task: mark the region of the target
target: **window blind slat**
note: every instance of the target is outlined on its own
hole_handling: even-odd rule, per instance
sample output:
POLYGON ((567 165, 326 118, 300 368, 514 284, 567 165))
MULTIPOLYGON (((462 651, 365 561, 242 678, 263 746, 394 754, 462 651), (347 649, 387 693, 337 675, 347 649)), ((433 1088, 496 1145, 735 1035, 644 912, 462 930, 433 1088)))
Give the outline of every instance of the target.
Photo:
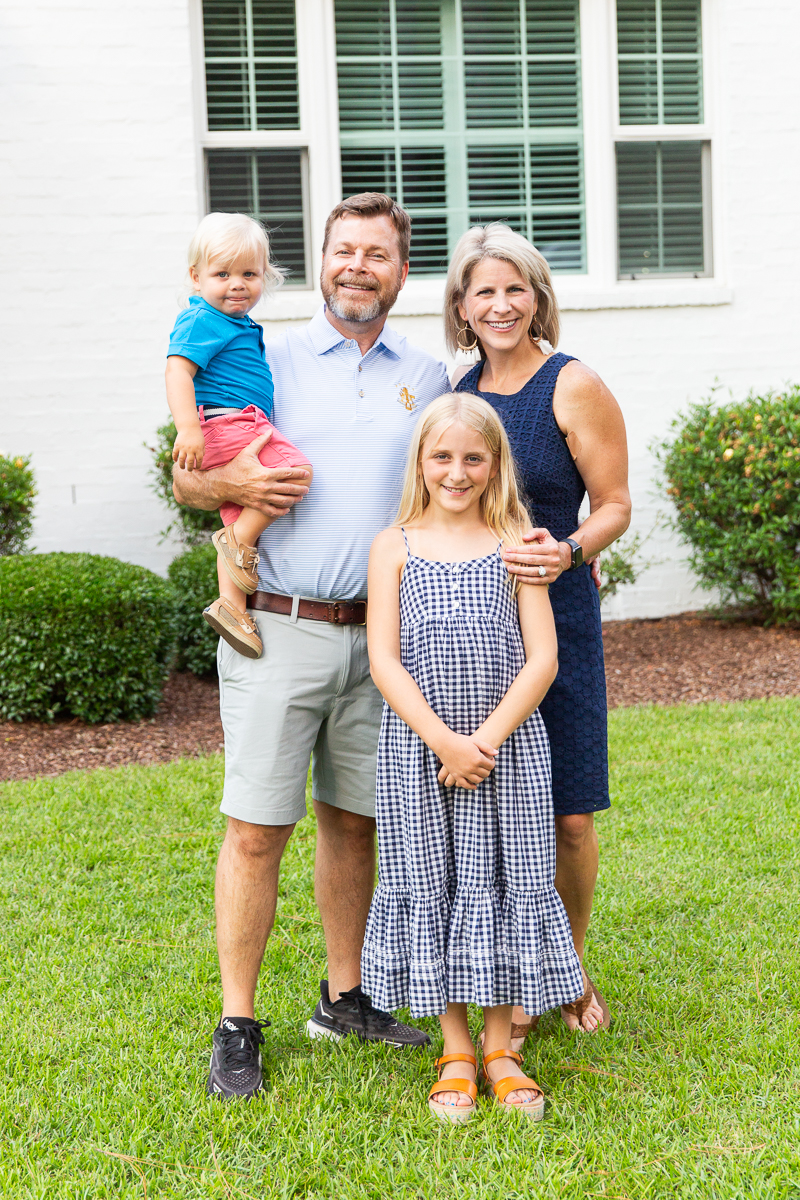
POLYGON ((269 234, 273 259, 290 273, 288 283, 304 284, 306 280, 301 154, 300 150, 215 150, 206 151, 210 211, 243 212, 262 222, 269 234))

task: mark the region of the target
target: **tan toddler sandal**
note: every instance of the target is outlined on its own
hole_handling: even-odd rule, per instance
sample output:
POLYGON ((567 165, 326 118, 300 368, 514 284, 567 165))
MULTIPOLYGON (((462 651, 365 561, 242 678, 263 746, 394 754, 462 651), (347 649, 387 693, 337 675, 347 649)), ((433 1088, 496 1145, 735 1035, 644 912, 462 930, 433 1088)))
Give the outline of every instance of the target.
POLYGON ((237 541, 232 525, 213 533, 212 540, 224 569, 239 589, 249 595, 256 591, 258 586, 257 568, 259 563, 259 556, 256 548, 237 541))
POLYGON ((501 1049, 484 1056, 481 1072, 483 1083, 492 1090, 499 1105, 504 1112, 515 1111, 523 1113, 530 1119, 538 1121, 543 1118, 545 1106, 545 1099, 541 1088, 534 1079, 523 1076, 507 1076, 494 1083, 490 1079, 486 1070, 487 1064, 497 1059, 508 1058, 521 1065, 522 1057, 512 1050, 501 1049), (529 1090, 535 1093, 534 1099, 523 1104, 506 1103, 506 1098, 510 1093, 520 1090, 529 1090))
POLYGON ((235 650, 247 658, 257 659, 261 656, 263 647, 256 624, 248 612, 239 612, 225 597, 220 597, 203 610, 203 617, 212 628, 235 650))
POLYGON ((454 1053, 437 1058, 434 1064, 437 1068, 438 1080, 430 1089, 428 1103, 430 1111, 439 1119, 453 1123, 465 1123, 471 1118, 475 1110, 478 1091, 475 1081, 461 1078, 441 1078, 441 1067, 450 1062, 465 1062, 477 1067, 476 1058, 472 1055, 461 1053, 454 1053), (459 1105, 439 1103, 435 1100, 436 1095, 449 1091, 464 1093, 471 1099, 471 1105, 459 1105))

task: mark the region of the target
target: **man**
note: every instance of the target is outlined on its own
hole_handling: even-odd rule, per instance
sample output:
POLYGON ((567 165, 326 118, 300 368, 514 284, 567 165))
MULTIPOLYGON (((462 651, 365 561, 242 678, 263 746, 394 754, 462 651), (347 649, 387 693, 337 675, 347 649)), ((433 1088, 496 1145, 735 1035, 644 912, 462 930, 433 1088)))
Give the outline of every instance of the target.
POLYGON ((374 830, 375 764, 382 700, 370 677, 364 626, 368 552, 374 535, 393 520, 409 441, 420 409, 450 388, 444 365, 406 342, 384 324, 408 274, 410 218, 389 196, 367 192, 338 204, 326 223, 321 281, 325 305, 302 331, 291 330, 265 343, 275 385, 275 424, 315 466, 310 490, 301 469, 266 470, 257 460, 263 437, 224 468, 203 472, 176 472, 175 493, 180 502, 211 510, 227 500, 280 516, 260 540, 259 589, 248 601, 264 646, 262 658, 249 661, 221 642, 219 662, 221 711, 227 749, 222 810, 229 818, 216 875, 217 943, 223 990, 222 1018, 214 1034, 208 1093, 226 1097, 254 1095, 262 1085, 260 1050, 266 1021, 255 1021, 254 996, 265 947, 274 921, 280 860, 296 822, 304 816, 307 768, 311 756, 313 802, 318 823, 315 890, 327 945, 328 979, 321 982, 321 999, 306 1028, 313 1037, 351 1034, 397 1046, 426 1044, 428 1036, 373 1008, 360 987, 360 955, 375 876, 374 830))

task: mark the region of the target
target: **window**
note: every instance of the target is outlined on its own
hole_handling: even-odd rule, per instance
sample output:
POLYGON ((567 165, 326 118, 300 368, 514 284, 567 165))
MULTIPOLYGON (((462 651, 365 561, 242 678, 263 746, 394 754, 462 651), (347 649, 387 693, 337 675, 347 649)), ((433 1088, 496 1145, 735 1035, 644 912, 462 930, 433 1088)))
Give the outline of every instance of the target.
POLYGON ((393 194, 413 217, 411 269, 415 275, 441 275, 456 241, 471 223, 503 220, 535 241, 557 272, 582 272, 585 268, 585 249, 580 80, 579 0, 368 0, 335 0, 337 67, 343 194, 375 189, 393 194))
POLYGON ((306 152, 302 147, 264 146, 265 134, 300 130, 300 114, 295 0, 203 0, 203 28, 207 124, 208 133, 236 135, 235 146, 206 148, 207 205, 210 211, 242 211, 261 221, 269 232, 275 260, 288 271, 288 284, 304 285, 308 279, 306 221, 306 152), (240 135, 253 134, 255 146, 241 148, 240 135))
POLYGON ((653 275, 706 275, 711 273, 709 210, 710 147, 708 142, 674 128, 678 126, 700 126, 703 122, 701 0, 617 0, 619 127, 616 150, 617 168, 618 237, 619 276, 636 279, 653 275), (644 134, 634 131, 635 127, 652 127, 644 134))
MULTIPOLYGON (((394 195, 413 215, 411 272, 420 282, 404 292, 405 307, 438 303, 438 286, 456 241, 471 224, 502 220, 534 241, 563 280, 560 291, 581 300, 609 288, 621 304, 649 290, 617 286, 617 282, 712 276, 711 207, 712 136, 704 78, 703 0, 344 0, 191 0, 203 24, 197 43, 204 70, 203 157, 207 208, 247 212, 264 223, 290 287, 312 289, 326 215, 341 196, 374 189, 394 195), (616 31, 616 55, 608 53, 608 32, 616 31)), ((317 300, 292 299, 297 313, 317 300)))

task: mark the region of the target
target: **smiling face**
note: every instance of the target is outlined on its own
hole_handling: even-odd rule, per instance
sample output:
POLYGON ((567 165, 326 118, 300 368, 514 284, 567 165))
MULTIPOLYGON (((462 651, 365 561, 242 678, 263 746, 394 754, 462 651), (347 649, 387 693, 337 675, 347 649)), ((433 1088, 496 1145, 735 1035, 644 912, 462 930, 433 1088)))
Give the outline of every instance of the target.
POLYGON ((347 322, 367 323, 387 314, 395 302, 408 272, 408 264, 401 261, 397 231, 388 216, 362 217, 349 214, 336 221, 331 229, 324 255, 320 282, 323 296, 333 316, 347 322))
POLYGON ((462 303, 457 307, 461 318, 470 325, 485 347, 511 353, 527 339, 537 308, 536 296, 530 282, 508 261, 487 257, 475 267, 462 303))
POLYGON ((213 259, 197 268, 190 268, 191 278, 196 290, 210 305, 226 315, 237 317, 242 317, 255 307, 262 295, 264 284, 264 265, 254 255, 232 265, 213 259))
POLYGON ((419 469, 429 494, 431 504, 450 513, 464 513, 478 505, 492 478, 497 474, 498 466, 482 436, 457 420, 447 426, 441 425, 434 427, 422 448, 419 469))

